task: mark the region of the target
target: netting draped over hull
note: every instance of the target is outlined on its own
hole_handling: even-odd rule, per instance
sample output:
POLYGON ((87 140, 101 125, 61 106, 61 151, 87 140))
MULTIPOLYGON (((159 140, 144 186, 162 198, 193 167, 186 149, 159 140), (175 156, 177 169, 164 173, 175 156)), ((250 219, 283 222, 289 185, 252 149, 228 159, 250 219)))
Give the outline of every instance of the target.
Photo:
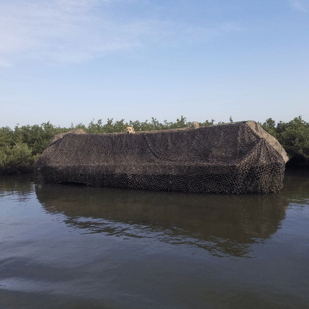
POLYGON ((52 183, 60 183, 73 182, 96 186, 107 186, 136 189, 142 189, 193 192, 226 193, 261 193, 276 192, 281 189, 287 156, 284 150, 277 140, 264 131, 257 123, 251 121, 224 125, 144 132, 137 132, 133 134, 122 133, 104 134, 85 134, 83 130, 76 131, 60 136, 54 136, 34 167, 37 182, 52 183))

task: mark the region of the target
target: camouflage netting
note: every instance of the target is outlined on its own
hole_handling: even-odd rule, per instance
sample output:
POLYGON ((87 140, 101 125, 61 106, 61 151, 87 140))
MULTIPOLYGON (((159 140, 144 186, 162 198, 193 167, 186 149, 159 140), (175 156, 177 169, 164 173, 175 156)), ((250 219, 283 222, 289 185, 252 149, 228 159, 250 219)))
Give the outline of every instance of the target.
POLYGON ((82 183, 94 186, 103 186, 138 189, 210 193, 225 193, 229 194, 278 192, 281 188, 284 175, 285 164, 288 159, 284 150, 277 140, 266 132, 255 121, 249 121, 230 124, 199 127, 195 124, 190 128, 144 132, 135 132, 131 128, 125 133, 99 134, 87 134, 81 129, 55 136, 34 166, 36 181, 46 183, 82 183))

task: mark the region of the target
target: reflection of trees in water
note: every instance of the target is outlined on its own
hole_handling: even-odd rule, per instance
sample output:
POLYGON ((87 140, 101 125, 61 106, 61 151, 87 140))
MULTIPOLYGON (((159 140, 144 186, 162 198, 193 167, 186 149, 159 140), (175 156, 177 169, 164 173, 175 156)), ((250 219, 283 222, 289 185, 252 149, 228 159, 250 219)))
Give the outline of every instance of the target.
POLYGON ((309 170, 288 170, 287 169, 286 174, 284 181, 284 186, 282 192, 281 190, 281 195, 285 196, 289 202, 294 203, 300 204, 304 204, 308 205, 309 203, 309 170))
POLYGON ((0 196, 14 195, 18 195, 18 200, 21 201, 27 200, 29 197, 34 191, 33 175, 31 174, 26 174, 24 175, 1 175, 0 178, 0 196))
POLYGON ((65 221, 68 225, 83 229, 87 233, 102 233, 109 235, 133 238, 155 239, 177 245, 182 244, 206 249, 214 255, 249 256, 252 244, 261 242, 276 232, 285 214, 285 208, 288 204, 286 200, 279 195, 203 195, 125 190, 108 188, 97 188, 69 185, 36 185, 36 191, 38 199, 48 212, 55 213, 63 213, 66 217, 65 221))

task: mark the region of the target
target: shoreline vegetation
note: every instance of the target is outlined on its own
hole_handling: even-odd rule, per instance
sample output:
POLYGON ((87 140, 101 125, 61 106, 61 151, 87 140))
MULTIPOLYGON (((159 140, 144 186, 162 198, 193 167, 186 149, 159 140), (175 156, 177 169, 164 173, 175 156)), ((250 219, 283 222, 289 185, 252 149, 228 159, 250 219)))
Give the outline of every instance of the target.
MULTIPOLYGON (((131 121, 127 122, 123 119, 119 121, 114 121, 108 118, 106 124, 103 124, 101 119, 96 122, 91 121, 87 127, 83 124, 73 125, 67 128, 53 125, 49 122, 38 125, 17 126, 13 129, 6 127, 0 127, 0 175, 17 174, 23 174, 32 172, 32 165, 40 156, 53 136, 57 134, 81 128, 88 134, 107 133, 115 133, 124 132, 128 126, 133 127, 135 131, 145 131, 171 129, 190 127, 192 123, 182 116, 174 122, 167 122, 166 120, 161 124, 155 117, 149 122, 131 121)), ((259 123, 264 130, 276 138, 287 152, 289 159, 286 166, 294 168, 309 168, 309 123, 305 122, 300 115, 287 123, 281 121, 277 123, 271 118, 267 119, 264 123, 259 123)), ((217 125, 224 124, 224 122, 207 121, 199 122, 199 126, 217 125)), ((229 123, 233 123, 232 116, 229 123)))

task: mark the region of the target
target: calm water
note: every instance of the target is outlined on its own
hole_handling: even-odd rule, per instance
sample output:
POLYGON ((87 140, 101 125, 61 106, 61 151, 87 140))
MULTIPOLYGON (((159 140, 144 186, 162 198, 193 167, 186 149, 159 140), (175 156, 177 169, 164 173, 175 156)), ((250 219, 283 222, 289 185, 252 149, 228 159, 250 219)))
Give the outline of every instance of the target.
POLYGON ((31 176, 0 176, 0 308, 65 308, 257 308, 309 308, 309 171, 287 171, 282 192, 274 195, 246 195, 238 196, 204 195, 123 190, 110 188, 95 188, 73 185, 35 185, 31 176))

